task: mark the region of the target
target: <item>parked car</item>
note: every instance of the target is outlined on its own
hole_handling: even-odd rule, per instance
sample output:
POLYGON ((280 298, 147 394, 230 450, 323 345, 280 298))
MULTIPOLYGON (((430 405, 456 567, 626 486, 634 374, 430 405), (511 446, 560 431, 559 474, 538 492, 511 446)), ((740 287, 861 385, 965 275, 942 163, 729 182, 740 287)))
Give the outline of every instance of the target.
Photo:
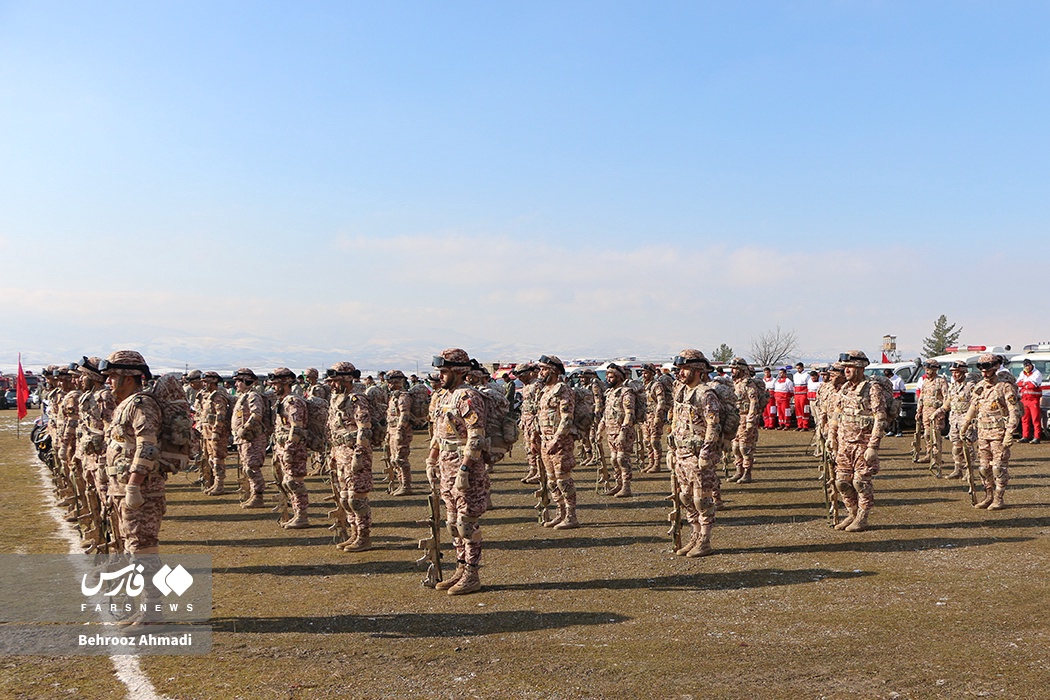
POLYGON ((884 363, 869 364, 864 371, 867 376, 883 375, 884 371, 888 369, 901 378, 905 384, 905 389, 901 397, 900 423, 899 428, 910 428, 914 426, 917 406, 916 393, 916 386, 918 378, 922 375, 924 370, 914 361, 906 362, 884 363))
POLYGON ((0 394, 0 409, 13 409, 17 407, 17 393, 15 389, 9 389, 1 393, 0 394))

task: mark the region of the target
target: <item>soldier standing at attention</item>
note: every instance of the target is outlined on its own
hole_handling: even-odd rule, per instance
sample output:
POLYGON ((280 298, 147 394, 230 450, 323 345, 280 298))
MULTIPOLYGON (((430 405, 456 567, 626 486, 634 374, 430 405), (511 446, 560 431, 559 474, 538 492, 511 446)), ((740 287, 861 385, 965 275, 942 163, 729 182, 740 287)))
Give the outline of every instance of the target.
POLYGON ((586 369, 581 374, 583 381, 587 383, 591 390, 594 400, 595 417, 587 436, 581 437, 591 443, 592 464, 599 464, 604 463, 605 456, 604 441, 604 425, 601 418, 604 414, 605 406, 605 393, 608 387, 598 376, 594 369, 586 369))
POLYGON ((434 431, 427 460, 428 478, 438 486, 446 511, 446 522, 456 553, 457 567, 452 576, 436 584, 434 589, 447 591, 449 595, 469 594, 481 589, 479 570, 482 551, 482 532, 478 521, 486 510, 489 500, 490 482, 482 455, 486 439, 485 428, 487 419, 484 400, 476 390, 465 384, 465 377, 471 366, 469 355, 460 348, 449 348, 434 357, 433 364, 440 373, 440 392, 435 392, 438 404, 435 415, 434 431))
POLYGON ((523 383, 521 411, 519 422, 520 433, 524 442, 529 469, 525 477, 521 479, 521 483, 530 484, 539 483, 542 466, 540 455, 540 447, 539 430, 537 422, 537 402, 542 386, 537 380, 539 370, 539 366, 531 362, 527 362, 516 367, 514 371, 516 377, 523 383))
POLYGON ((331 394, 331 390, 326 384, 319 382, 319 371, 315 368, 311 367, 304 372, 305 385, 304 397, 309 398, 317 397, 323 399, 327 404, 330 400, 331 394))
POLYGON ((406 376, 399 370, 393 370, 386 377, 390 392, 387 417, 389 453, 391 461, 399 479, 399 486, 393 491, 392 496, 404 496, 413 495, 411 471, 409 458, 412 436, 411 416, 412 408, 412 396, 406 389, 406 376))
POLYGON ((916 424, 925 434, 927 452, 926 457, 932 470, 934 470, 940 479, 941 473, 942 432, 944 425, 948 388, 947 380, 939 374, 940 364, 935 360, 928 360, 925 366, 926 370, 916 412, 916 424))
MULTIPOLYGON (((157 462, 160 457, 159 437, 162 421, 161 405, 143 392, 143 383, 153 377, 141 353, 129 350, 120 350, 111 354, 98 365, 105 378, 117 404, 107 436, 106 464, 109 480, 108 495, 114 501, 125 550, 134 562, 143 564, 143 578, 150 581, 159 567, 159 532, 166 507, 165 478, 157 462)), ((154 616, 148 612, 138 612, 128 622, 133 624, 150 621, 154 616)), ((147 598, 147 603, 156 602, 147 598)))
POLYGON ((642 374, 646 397, 646 417, 643 429, 647 459, 647 464, 642 471, 646 473, 654 473, 659 471, 664 458, 663 438, 670 405, 670 388, 668 384, 658 378, 656 366, 650 363, 643 365, 642 374))
MULTIPOLYGON (((105 431, 112 418, 116 405, 112 392, 105 385, 105 378, 99 371, 100 357, 84 357, 78 367, 82 392, 80 399, 76 451, 88 488, 89 498, 93 499, 93 510, 101 514, 101 506, 106 503, 108 485, 105 470, 106 462, 105 458, 106 446, 105 431)), ((96 542, 102 544, 97 538, 100 533, 96 533, 96 542)))
POLYGON ((335 547, 347 552, 359 552, 371 549, 370 531, 372 523, 369 495, 373 488, 372 459, 372 408, 367 396, 355 390, 355 381, 361 374, 351 362, 337 362, 326 372, 334 390, 328 416, 328 428, 331 452, 340 484, 340 496, 352 527, 350 537, 335 547))
POLYGON ((603 422, 611 452, 611 459, 614 470, 615 486, 607 494, 619 498, 632 497, 631 487, 632 473, 631 457, 636 437, 636 403, 638 399, 633 389, 626 384, 628 370, 611 362, 606 369, 606 376, 609 386, 605 396, 603 422))
POLYGON ((225 475, 225 466, 230 436, 230 398, 224 387, 220 387, 221 377, 216 372, 210 371, 201 375, 205 386, 200 395, 200 403, 201 413, 199 417, 203 448, 203 458, 207 460, 214 480, 203 493, 209 495, 220 495, 224 493, 225 475))
POLYGON ((269 439, 273 416, 267 415, 270 409, 264 396, 257 389, 257 375, 249 368, 239 368, 234 376, 237 397, 231 417, 231 429, 239 455, 240 468, 243 469, 250 485, 250 495, 240 506, 244 508, 264 508, 265 481, 262 472, 262 468, 269 439))
POLYGON ((977 451, 980 461, 980 470, 986 497, 974 506, 978 509, 999 510, 1005 507, 1003 500, 1009 480, 1009 467, 1010 450, 1020 418, 1021 408, 1016 386, 997 375, 1003 360, 997 355, 985 353, 978 358, 977 366, 983 377, 973 389, 970 406, 963 423, 962 429, 965 434, 971 426, 977 425, 977 451))
POLYGON ((744 358, 736 356, 730 364, 740 415, 740 423, 732 443, 732 450, 736 471, 728 480, 739 483, 751 483, 755 449, 758 439, 758 424, 762 410, 759 399, 762 384, 744 358))
POLYGON ((538 399, 537 418, 540 435, 540 454, 551 496, 558 503, 559 514, 543 525, 559 529, 575 528, 579 526, 576 510, 577 496, 572 472, 575 465, 573 421, 575 406, 575 397, 571 388, 563 381, 564 365, 558 357, 544 355, 539 358, 541 391, 538 399))
POLYGON ((962 428, 971 403, 972 392, 976 383, 968 375, 969 368, 965 362, 957 361, 950 367, 951 381, 948 385, 946 404, 949 426, 949 439, 951 443, 954 469, 947 479, 963 479, 968 453, 971 466, 976 465, 976 456, 974 452, 974 445, 976 434, 972 427, 964 432, 962 428))
POLYGON ((286 367, 278 367, 267 376, 276 398, 273 460, 275 475, 279 481, 278 488, 282 490, 294 510, 294 516, 281 526, 288 529, 301 529, 309 527, 308 513, 309 497, 305 483, 308 451, 306 438, 308 427, 308 409, 304 399, 291 391, 296 384, 296 374, 286 367))
POLYGON ((678 370, 679 383, 674 390, 671 434, 674 438, 675 466, 679 490, 678 495, 692 529, 691 537, 675 554, 693 558, 712 554, 711 536, 716 512, 714 493, 717 483, 716 468, 721 457, 722 445, 719 399, 715 392, 706 382, 712 367, 701 351, 694 349, 685 349, 673 361, 678 370))
POLYGON ((862 351, 852 350, 839 356, 846 380, 840 390, 839 416, 835 442, 837 446, 835 471, 836 485, 848 512, 848 516, 836 525, 835 529, 853 532, 867 530, 870 511, 873 505, 873 478, 879 471, 878 449, 888 426, 887 406, 888 398, 880 384, 864 376, 864 369, 870 362, 862 351))

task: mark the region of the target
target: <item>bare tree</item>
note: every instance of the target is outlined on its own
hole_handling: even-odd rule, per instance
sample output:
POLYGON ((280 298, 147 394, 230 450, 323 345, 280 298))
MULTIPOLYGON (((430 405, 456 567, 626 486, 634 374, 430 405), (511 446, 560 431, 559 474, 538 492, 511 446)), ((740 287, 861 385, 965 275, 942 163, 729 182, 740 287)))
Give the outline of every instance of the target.
POLYGON ((798 351, 798 339, 795 331, 784 331, 779 326, 764 333, 757 338, 751 338, 750 353, 756 365, 760 367, 776 365, 793 356, 798 351))

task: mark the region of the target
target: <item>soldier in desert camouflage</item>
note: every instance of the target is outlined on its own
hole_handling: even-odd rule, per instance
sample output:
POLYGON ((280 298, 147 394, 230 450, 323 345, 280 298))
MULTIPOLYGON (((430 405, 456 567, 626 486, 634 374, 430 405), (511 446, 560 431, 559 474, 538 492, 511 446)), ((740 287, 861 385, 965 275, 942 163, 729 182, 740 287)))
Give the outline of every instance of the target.
POLYGON ((273 389, 276 402, 273 459, 275 474, 279 480, 278 487, 284 492, 294 511, 294 516, 280 525, 288 529, 302 529, 310 526, 308 516, 309 496, 305 481, 307 470, 307 454, 308 408, 303 398, 294 394, 291 390, 296 383, 296 375, 287 367, 279 367, 267 376, 273 389))
POLYGON ((631 459, 636 437, 636 403, 638 399, 633 389, 627 385, 628 370, 614 363, 610 363, 606 370, 606 377, 609 387, 605 394, 604 411, 602 419, 611 452, 611 460, 614 470, 615 485, 607 491, 608 495, 620 498, 631 497, 632 466, 631 459))
POLYGON ((522 394, 521 414, 519 420, 520 431, 525 448, 528 465, 528 472, 521 482, 527 484, 539 483, 542 466, 540 455, 539 432, 537 421, 537 402, 542 386, 537 380, 539 372, 539 365, 530 362, 517 365, 514 371, 515 376, 523 383, 522 394))
POLYGON ((539 359, 541 389, 537 403, 537 422, 540 435, 540 455, 552 499, 557 503, 558 513, 554 518, 545 522, 544 526, 559 529, 575 528, 579 526, 576 509, 577 495, 573 474, 575 465, 574 432, 575 395, 571 388, 564 380, 564 365, 558 357, 543 355, 539 359))
POLYGON ((404 496, 413 495, 411 468, 409 459, 412 436, 411 416, 413 399, 406 387, 406 376, 399 370, 394 370, 385 376, 390 390, 387 417, 387 432, 389 457, 396 472, 399 484, 392 494, 394 496, 404 496))
POLYGON ((730 364, 740 417, 740 423, 732 443, 735 472, 728 480, 739 483, 751 483, 755 449, 758 439, 758 426, 764 406, 760 406, 759 398, 762 382, 755 377, 755 373, 743 357, 735 357, 730 364))
POLYGON ((97 516, 94 525, 93 540, 96 545, 101 545, 101 525, 102 509, 107 500, 108 481, 105 472, 106 461, 105 457, 106 447, 105 432, 117 405, 112 393, 105 385, 105 378, 99 371, 100 357, 84 357, 78 367, 81 392, 76 441, 76 454, 82 470, 87 487, 87 497, 92 500, 91 511, 97 516))
POLYGON ((669 385, 660 379, 656 366, 650 363, 643 365, 642 372, 646 398, 646 419, 643 425, 643 433, 646 451, 647 465, 641 470, 646 473, 659 472, 664 458, 663 439, 671 401, 669 385))
POLYGON ((226 463, 230 435, 231 399, 222 384, 222 379, 218 373, 211 371, 202 374, 204 386, 199 396, 200 413, 198 417, 202 439, 202 458, 209 464, 213 483, 205 483, 206 488, 204 493, 208 495, 220 495, 224 494, 226 463))
POLYGON ((916 429, 924 432, 926 443, 926 458, 931 468, 939 478, 941 474, 942 458, 942 434, 947 407, 948 381, 939 374, 940 364, 937 360, 928 360, 925 365, 926 369, 916 413, 916 429))
POLYGON ((470 594, 481 589, 479 570, 482 552, 482 533, 479 519, 487 510, 490 493, 490 480, 482 454, 486 442, 485 429, 487 419, 484 400, 477 391, 465 383, 465 377, 472 364, 467 353, 460 348, 447 348, 434 358, 434 365, 440 374, 440 392, 435 392, 436 402, 434 431, 427 460, 428 477, 432 484, 436 484, 445 507, 447 527, 456 553, 457 567, 452 575, 435 585, 435 590, 444 590, 450 595, 470 594))
POLYGON ((949 439, 952 446, 953 470, 946 478, 951 479, 963 479, 968 457, 971 467, 978 463, 974 447, 976 440, 976 430, 971 426, 969 431, 963 432, 962 427, 970 406, 973 389, 977 382, 969 373, 969 366, 964 361, 956 361, 950 368, 951 380, 948 385, 947 397, 945 406, 948 411, 949 439))
POLYGON ((332 384, 333 392, 328 418, 328 429, 331 453, 341 487, 340 496, 352 527, 350 537, 335 546, 347 552, 359 552, 371 549, 372 514, 369 500, 374 484, 372 468, 372 407, 366 395, 357 390, 355 381, 361 374, 351 362, 338 362, 328 370, 327 375, 332 384))
POLYGON ((1004 377, 998 376, 1003 360, 999 355, 985 353, 978 358, 977 366, 983 377, 972 390, 970 406, 961 427, 964 434, 975 425, 977 432, 977 451, 985 494, 985 498, 976 504, 977 509, 999 510, 1005 507, 1004 496, 1009 480, 1009 460, 1015 432, 1020 422, 1022 409, 1016 385, 1004 377))
POLYGON ((262 473, 263 464, 273 425, 273 416, 267 401, 259 389, 257 375, 249 368, 239 368, 234 376, 237 395, 231 418, 231 428, 234 440, 238 450, 240 466, 249 482, 249 494, 246 500, 240 505, 244 508, 264 508, 265 480, 262 473))

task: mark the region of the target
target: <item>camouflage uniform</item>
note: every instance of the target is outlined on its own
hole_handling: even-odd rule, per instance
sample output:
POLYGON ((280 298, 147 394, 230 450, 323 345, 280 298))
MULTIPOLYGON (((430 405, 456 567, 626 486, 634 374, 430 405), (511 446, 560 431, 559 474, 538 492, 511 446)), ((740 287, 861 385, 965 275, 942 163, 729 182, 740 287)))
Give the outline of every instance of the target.
MULTIPOLYGON (((985 375, 972 390, 970 406, 962 426, 964 430, 976 425, 977 433, 977 453, 980 460, 980 471, 986 497, 974 507, 998 510, 1004 507, 1003 499, 1009 480, 1009 468, 1010 448, 1014 440, 1013 434, 1018 428, 1022 410, 1016 385, 998 374, 985 375)), ((978 365, 988 363, 1001 364, 997 356, 986 354, 980 357, 978 365)))
POLYGON ((643 433, 648 465, 642 470, 647 473, 659 472, 663 461, 663 438, 668 416, 670 401, 670 387, 658 377, 656 369, 652 367, 651 371, 653 376, 645 383, 646 403, 646 417, 643 427, 643 433))
MULTIPOLYGON (((272 420, 272 415, 267 415, 270 410, 266 398, 254 386, 238 394, 231 417, 231 429, 238 452, 240 466, 249 482, 250 494, 248 498, 242 505, 247 508, 262 507, 265 488, 265 481, 262 470, 270 435, 267 429, 272 420)), ((250 377, 253 385, 256 381, 254 373, 247 369, 243 368, 238 371, 238 376, 250 377)))
POLYGON ((849 515, 835 526, 838 530, 859 531, 867 529, 867 519, 873 504, 873 478, 879 471, 878 449, 888 427, 887 397, 881 385, 873 379, 863 377, 863 369, 869 362, 862 351, 849 351, 848 358, 841 360, 843 366, 855 369, 860 378, 847 379, 839 391, 839 412, 835 442, 837 446, 835 472, 838 491, 849 515))
POLYGON ((608 386, 594 372, 589 381, 590 388, 594 399, 595 419, 585 439, 590 443, 593 457, 592 464, 605 464, 605 455, 603 433, 604 426, 601 419, 604 414, 605 406, 605 400, 604 396, 608 386))
MULTIPOLYGON (((928 373, 923 382, 921 394, 916 413, 916 421, 917 429, 922 429, 925 434, 927 451, 926 457, 932 470, 936 471, 938 478, 941 474, 942 433, 944 422, 948 392, 948 381, 942 376, 936 373, 932 378, 928 373)), ((939 369, 939 363, 933 362, 926 365, 935 372, 939 369)))
POLYGON ((753 480, 751 472, 754 462, 754 453, 758 438, 758 426, 764 406, 759 406, 759 397, 762 386, 761 380, 757 379, 743 358, 735 358, 732 365, 734 370, 742 370, 743 375, 733 381, 740 415, 740 422, 731 446, 736 471, 729 481, 740 483, 749 483, 753 480))
POLYGON ((373 423, 372 435, 373 447, 380 450, 386 443, 387 421, 387 414, 389 399, 389 395, 386 389, 381 385, 370 382, 365 385, 365 393, 371 404, 373 423))
MULTIPOLYGON (((412 411, 413 399, 410 392, 399 388, 391 390, 387 413, 388 447, 389 457, 396 472, 400 484, 392 494, 396 496, 409 495, 413 493, 412 484, 411 467, 409 458, 412 438, 412 411)), ((388 382, 400 379, 404 382, 404 375, 396 370, 388 376, 388 382)))
MULTIPOLYGON (((625 383, 605 391, 603 422, 611 452, 611 459, 614 470, 615 486, 606 492, 616 497, 630 497, 632 476, 631 458, 637 433, 635 416, 637 397, 634 390, 625 383)), ((611 365, 607 370, 607 378, 612 373, 626 380, 626 371, 616 365, 611 365)))
MULTIPOLYGON (((575 466, 573 419, 575 407, 575 394, 560 376, 555 382, 549 385, 542 383, 537 405, 537 421, 539 432, 540 454, 542 465, 546 473, 548 488, 559 509, 559 515, 545 525, 562 529, 577 526, 576 506, 577 502, 576 490, 572 472, 575 466)), ((563 365, 546 363, 541 360, 541 367, 559 368, 564 371, 563 365)), ((551 357, 552 362, 558 358, 551 357)))
MULTIPOLYGON (((541 383, 536 378, 523 383, 522 393, 521 415, 519 421, 520 432, 524 442, 529 469, 527 474, 521 481, 528 484, 539 483, 541 466, 539 429, 537 422, 538 400, 542 387, 541 383)), ((516 372, 526 375, 536 371, 538 367, 532 362, 516 368, 516 372)))
MULTIPOLYGON (((306 440, 308 425, 308 410, 305 399, 290 392, 277 402, 275 419, 273 461, 275 476, 284 490, 295 512, 294 518, 286 523, 296 523, 295 528, 309 526, 307 516, 309 501, 308 491, 304 482, 306 476, 308 450, 306 440)), ((280 369, 273 374, 284 376, 280 369)))
POLYGON ((948 411, 949 437, 952 447, 953 471, 947 478, 958 479, 963 477, 967 462, 972 466, 977 463, 974 447, 977 432, 972 428, 964 432, 962 427, 970 406, 972 393, 976 383, 967 373, 968 369, 963 363, 963 381, 956 381, 954 371, 952 380, 948 385, 946 404, 948 411))
MULTIPOLYGON (((710 541, 716 513, 714 493, 717 482, 716 470, 722 451, 722 435, 720 419, 720 401, 713 388, 701 378, 693 387, 681 380, 674 388, 671 421, 671 434, 674 439, 675 460, 674 466, 678 487, 678 496, 692 529, 692 537, 675 554, 697 557, 709 554, 713 551, 710 541)), ((701 372, 710 370, 710 365, 700 350, 683 350, 676 359, 676 364, 701 372)))
MULTIPOLYGON (((336 546, 345 551, 364 551, 371 548, 370 534, 372 523, 369 495, 373 488, 372 457, 372 408, 367 397, 348 380, 338 385, 331 401, 328 417, 328 428, 331 452, 340 486, 340 497, 347 512, 352 531, 348 540, 336 546)), ((356 371, 351 362, 339 362, 331 369, 343 376, 348 376, 356 371)))
MULTIPOLYGON (((230 396, 222 386, 210 390, 202 390, 198 395, 199 412, 197 418, 202 439, 202 458, 210 467, 212 479, 210 484, 206 478, 204 485, 208 489, 204 492, 213 495, 223 494, 225 479, 225 467, 230 437, 231 423, 230 396)), ((218 382, 218 374, 210 372, 204 375, 218 382)))
POLYGON ((456 552, 457 568, 454 574, 434 587, 439 590, 447 590, 450 595, 473 593, 481 588, 478 571, 482 553, 482 533, 479 520, 488 508, 491 484, 482 455, 486 440, 485 429, 487 419, 484 400, 476 390, 462 383, 462 377, 470 363, 466 352, 456 347, 441 351, 440 360, 449 364, 441 366, 443 379, 448 372, 452 378, 452 387, 435 392, 434 430, 427 462, 428 476, 438 489, 446 509, 446 525, 456 552))
MULTIPOLYGON (((79 417, 76 439, 76 450, 77 460, 81 464, 86 487, 86 495, 90 502, 89 506, 94 522, 96 544, 100 546, 103 542, 101 536, 102 518, 106 517, 103 508, 107 501, 108 480, 105 473, 106 429, 112 419, 116 404, 111 391, 103 385, 81 392, 79 403, 79 417)), ((81 372, 94 381, 104 381, 102 375, 88 368, 82 367, 81 372)), ((97 368, 98 358, 90 358, 95 361, 93 366, 97 368)))

